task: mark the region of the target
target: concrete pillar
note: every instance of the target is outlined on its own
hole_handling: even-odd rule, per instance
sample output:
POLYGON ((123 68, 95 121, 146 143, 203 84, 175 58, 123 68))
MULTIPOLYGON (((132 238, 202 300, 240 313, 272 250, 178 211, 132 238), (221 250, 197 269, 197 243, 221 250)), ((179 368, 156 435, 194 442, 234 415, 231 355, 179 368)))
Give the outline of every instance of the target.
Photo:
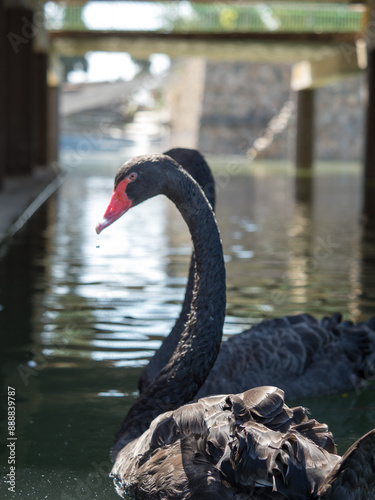
POLYGON ((0 72, 2 76, 0 78, 0 189, 2 188, 4 180, 6 167, 6 154, 5 150, 6 144, 6 90, 5 79, 3 75, 7 75, 6 58, 6 45, 7 41, 6 36, 6 29, 5 16, 4 1, 0 0, 0 72))
POLYGON ((368 52, 368 70, 367 68, 368 76, 368 104, 367 109, 366 130, 365 159, 365 178, 375 180, 375 46, 370 48, 368 52))
POLYGON ((314 89, 305 89, 297 92, 297 108, 296 155, 295 160, 297 168, 308 168, 312 167, 313 163, 314 135, 314 89))
POLYGON ((7 100, 7 145, 6 158, 7 174, 16 175, 31 174, 32 170, 34 157, 34 146, 33 142, 34 132, 33 107, 33 54, 32 32, 33 14, 32 10, 25 8, 11 8, 6 10, 6 25, 7 41, 6 46, 7 68, 6 88, 7 100))
POLYGON ((34 80, 35 84, 34 87, 35 91, 34 108, 35 138, 35 147, 34 151, 35 161, 37 165, 45 165, 48 163, 47 154, 48 147, 47 143, 48 125, 48 99, 47 76, 48 54, 41 52, 34 53, 34 80))

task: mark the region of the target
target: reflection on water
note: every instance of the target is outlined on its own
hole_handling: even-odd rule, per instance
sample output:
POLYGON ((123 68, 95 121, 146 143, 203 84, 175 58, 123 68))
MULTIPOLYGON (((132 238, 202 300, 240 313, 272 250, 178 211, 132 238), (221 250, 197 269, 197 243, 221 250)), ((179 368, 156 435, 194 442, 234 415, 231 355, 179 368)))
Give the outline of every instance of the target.
MULTIPOLYGON (((171 327, 183 296, 191 248, 189 235, 181 217, 167 199, 157 197, 135 208, 98 238, 93 230, 109 201, 115 168, 82 168, 68 178, 59 191, 15 238, 0 260, 0 326, 2 391, 4 398, 8 384, 17 390, 17 498, 105 499, 117 498, 108 479, 110 445, 121 419, 134 400, 140 371, 171 327)), ((375 242, 371 215, 363 226, 360 171, 355 168, 319 169, 313 181, 299 179, 297 183, 287 167, 267 168, 260 165, 236 176, 225 176, 225 166, 222 161, 215 169, 218 182, 217 218, 221 230, 227 269, 228 307, 225 336, 232 335, 265 318, 304 312, 320 316, 338 311, 356 321, 367 319, 375 310, 375 242)), ((372 391, 299 401, 310 407, 314 417, 329 423, 343 450, 361 434, 375 426, 375 408, 372 391)), ((0 450, 1 464, 6 464, 7 451, 4 439, 0 450)), ((0 498, 8 498, 6 488, 0 498)), ((6 430, 4 418, 0 424, 6 430)))

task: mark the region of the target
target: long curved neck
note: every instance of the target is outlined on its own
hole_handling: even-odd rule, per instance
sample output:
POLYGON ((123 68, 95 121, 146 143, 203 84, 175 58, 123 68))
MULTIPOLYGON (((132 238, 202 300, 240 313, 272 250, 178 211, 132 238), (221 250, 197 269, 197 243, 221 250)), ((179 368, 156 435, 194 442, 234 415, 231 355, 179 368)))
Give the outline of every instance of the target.
MULTIPOLYGON (((179 342, 189 316, 194 287, 195 273, 195 258, 193 252, 191 258, 188 277, 184 299, 180 313, 172 329, 159 348, 154 354, 145 367, 139 379, 138 384, 139 391, 143 392, 156 378, 162 369, 167 364, 179 342)), ((174 148, 163 153, 178 162, 183 168, 187 172, 196 180, 203 190, 213 210, 215 209, 215 183, 209 166, 204 158, 198 151, 184 148, 174 148)))
POLYGON ((189 316, 191 304, 193 296, 195 276, 195 263, 194 252, 192 253, 190 264, 189 271, 184 300, 181 309, 180 314, 168 336, 164 339, 159 349, 155 351, 154 355, 150 358, 149 362, 144 369, 138 383, 139 392, 143 392, 155 379, 163 367, 167 364, 179 342, 189 316))
POLYGON ((117 433, 113 453, 114 457, 125 444, 141 435, 149 426, 152 420, 165 411, 172 410, 193 399, 215 362, 220 346, 225 313, 225 272, 222 248, 218 228, 211 208, 197 183, 181 169, 171 166, 168 178, 169 182, 164 192, 175 204, 180 211, 190 230, 194 249, 196 264, 195 282, 189 318, 180 340, 173 354, 154 382, 142 393, 130 410, 117 433))

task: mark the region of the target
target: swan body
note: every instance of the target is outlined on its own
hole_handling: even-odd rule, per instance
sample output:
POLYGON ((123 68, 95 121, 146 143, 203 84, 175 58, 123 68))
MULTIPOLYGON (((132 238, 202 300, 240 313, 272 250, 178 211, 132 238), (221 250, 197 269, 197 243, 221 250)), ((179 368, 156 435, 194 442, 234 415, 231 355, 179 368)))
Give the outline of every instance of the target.
POLYGON ((255 388, 242 393, 206 397, 190 403, 210 372, 220 348, 225 308, 225 273, 220 237, 211 207, 199 185, 174 161, 166 155, 149 155, 131 160, 120 169, 116 177, 112 198, 103 219, 97 226, 97 233, 112 223, 133 206, 160 193, 170 198, 181 212, 191 232, 194 250, 195 277, 189 314, 179 341, 166 364, 150 385, 140 395, 129 411, 118 431, 112 451, 114 465, 111 472, 118 494, 139 500, 210 500, 214 498, 226 500, 340 499, 363 500, 375 497, 375 429, 363 437, 341 458, 337 456, 332 437, 326 426, 308 418, 306 409, 302 407, 288 408, 284 403, 282 390, 270 386, 255 388))
MULTIPOLYGON (((288 399, 331 394, 363 389, 375 377, 375 317, 365 323, 354 324, 349 321, 343 322, 340 314, 318 320, 307 314, 302 314, 264 321, 222 343, 217 359, 205 382, 198 392, 198 397, 219 393, 243 392, 248 389, 262 385, 274 385, 284 390, 288 399)), ((139 381, 139 388, 141 392, 151 383, 168 360, 178 343, 189 313, 194 281, 194 254, 190 266, 189 277, 181 313, 172 330, 143 371, 139 381)), ((176 161, 200 184, 211 206, 215 208, 215 197, 214 180, 207 162, 198 151, 184 148, 175 148, 164 153, 176 161)))
MULTIPOLYGON (((307 418, 306 409, 299 407, 290 409, 284 404, 282 391, 273 387, 261 387, 235 395, 211 396, 183 406, 176 410, 162 414, 153 421, 150 427, 138 440, 120 451, 112 472, 117 488, 137 498, 205 499, 260 498, 270 490, 287 491, 287 497, 306 498, 317 493, 327 475, 339 461, 332 438, 325 426, 307 418), (169 486, 164 489, 165 482, 169 486)), ((268 498, 285 498, 277 495, 268 498)))
POLYGON ((162 414, 154 420, 147 431, 134 442, 124 447, 118 454, 111 474, 119 496, 126 494, 135 499, 196 500, 250 500, 283 499, 369 500, 375 493, 373 454, 375 450, 375 429, 355 443, 342 458, 337 455, 333 439, 326 426, 308 418, 306 409, 301 407, 289 408, 284 404, 282 391, 274 387, 260 387, 235 395, 211 396, 183 406, 176 410, 162 414))
POLYGON ((234 336, 222 343, 217 359, 205 382, 198 393, 199 398, 217 391, 224 393, 230 390, 237 392, 260 385, 273 384, 283 389, 288 399, 297 399, 301 397, 311 397, 363 389, 369 386, 375 375, 375 350, 374 317, 367 323, 360 323, 356 325, 349 321, 341 322, 341 315, 337 314, 318 320, 307 314, 301 314, 263 321, 252 328, 234 336))

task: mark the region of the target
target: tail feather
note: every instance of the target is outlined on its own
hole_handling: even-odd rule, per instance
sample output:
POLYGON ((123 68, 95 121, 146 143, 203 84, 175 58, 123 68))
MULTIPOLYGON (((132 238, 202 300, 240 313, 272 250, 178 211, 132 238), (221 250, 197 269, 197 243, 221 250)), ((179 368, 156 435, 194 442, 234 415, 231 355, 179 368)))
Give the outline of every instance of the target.
POLYGON ((375 498, 375 428, 362 437, 351 446, 332 470, 327 476, 323 484, 319 489, 318 496, 321 500, 369 500, 375 498))

